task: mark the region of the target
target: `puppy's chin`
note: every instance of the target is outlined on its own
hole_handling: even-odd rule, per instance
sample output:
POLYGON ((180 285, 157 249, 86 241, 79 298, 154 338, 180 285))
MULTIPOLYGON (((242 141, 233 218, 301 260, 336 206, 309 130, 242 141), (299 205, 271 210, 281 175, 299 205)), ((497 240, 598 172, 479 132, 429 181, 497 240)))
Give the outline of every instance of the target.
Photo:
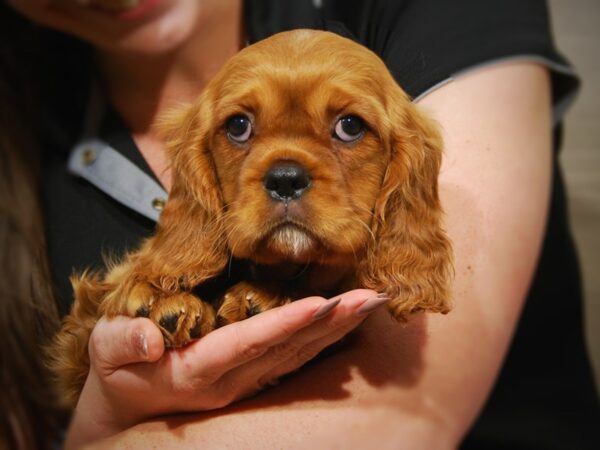
POLYGON ((257 247, 256 252, 251 258, 259 263, 270 264, 283 262, 302 263, 307 263, 312 262, 319 257, 323 250, 322 246, 319 240, 307 230, 293 223, 285 223, 276 227, 265 236, 257 247))

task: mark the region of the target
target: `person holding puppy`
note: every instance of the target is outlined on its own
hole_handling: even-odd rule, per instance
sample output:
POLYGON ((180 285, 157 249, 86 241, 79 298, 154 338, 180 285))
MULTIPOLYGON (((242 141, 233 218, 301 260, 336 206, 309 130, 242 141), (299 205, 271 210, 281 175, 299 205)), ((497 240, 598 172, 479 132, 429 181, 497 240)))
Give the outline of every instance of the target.
POLYGON ((352 37, 380 55, 400 85, 442 126, 446 146, 439 187, 455 254, 454 309, 447 317, 417 316, 400 328, 372 303, 368 316, 354 314, 374 292, 352 291, 337 305, 320 298, 306 299, 223 328, 178 353, 165 353, 160 331, 145 319, 101 320, 93 331, 90 347, 91 369, 67 434, 67 448, 110 437, 102 444, 173 445, 274 447, 315 446, 453 448, 461 443, 466 448, 517 448, 528 442, 536 448, 565 442, 565 448, 586 448, 595 438, 592 425, 599 415, 581 339, 576 265, 564 217, 565 207, 553 144, 559 141, 551 117, 551 106, 558 120, 576 87, 576 76, 552 47, 544 4, 483 6, 474 1, 446 7, 434 2, 299 2, 289 5, 265 1, 142 1, 129 3, 73 0, 11 1, 10 6, 33 22, 76 37, 79 41, 42 31, 46 50, 37 63, 54 61, 44 72, 33 70, 33 80, 57 76, 57 83, 35 99, 45 111, 35 131, 41 136, 43 203, 51 271, 63 314, 68 309, 71 296, 68 278, 72 271, 100 265, 102 251, 123 252, 153 231, 154 221, 116 193, 66 172, 70 148, 82 133, 103 139, 132 165, 168 192, 171 182, 163 147, 151 128, 159 115, 179 103, 193 101, 223 63, 243 46, 288 28, 320 28, 352 37), (299 367, 324 347, 364 322, 349 346, 300 370, 277 386, 240 403, 241 399, 299 367), (162 419, 153 413, 168 403, 168 412, 190 411, 189 402, 201 415, 162 419), (147 368, 133 377, 128 367, 136 362, 147 368), (487 406, 480 413, 504 362, 503 369, 487 406), (556 326, 574 330, 557 335, 556 326))

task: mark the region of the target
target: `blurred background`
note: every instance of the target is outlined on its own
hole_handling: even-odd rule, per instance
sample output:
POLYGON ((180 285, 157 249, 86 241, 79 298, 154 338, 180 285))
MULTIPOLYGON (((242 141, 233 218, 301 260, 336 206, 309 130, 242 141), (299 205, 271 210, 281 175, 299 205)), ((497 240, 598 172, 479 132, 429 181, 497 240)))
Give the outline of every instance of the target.
POLYGON ((574 65, 583 81, 583 85, 575 105, 567 114, 565 126, 565 138, 561 157, 567 184, 571 219, 582 265, 586 298, 586 335, 596 374, 596 385, 600 393, 600 0, 549 0, 556 42, 559 49, 574 65))

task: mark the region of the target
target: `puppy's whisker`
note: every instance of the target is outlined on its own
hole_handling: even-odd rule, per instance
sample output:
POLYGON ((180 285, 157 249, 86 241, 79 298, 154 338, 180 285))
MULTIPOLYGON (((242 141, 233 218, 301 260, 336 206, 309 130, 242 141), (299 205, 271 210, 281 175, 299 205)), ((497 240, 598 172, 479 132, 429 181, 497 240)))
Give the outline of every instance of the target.
POLYGON ((373 241, 376 241, 376 238, 373 232, 369 226, 363 221, 360 219, 356 218, 355 220, 362 226, 367 230, 373 241))
MULTIPOLYGON (((203 225, 203 229, 208 230, 216 230, 219 234, 223 233, 225 226, 227 222, 226 220, 227 210, 222 215, 218 214, 212 217, 207 218, 207 221, 203 225)), ((220 209, 222 212, 225 207, 220 209)), ((222 236, 218 235, 219 239, 222 236)))
MULTIPOLYGON (((229 243, 230 241, 230 254, 232 258, 234 253, 235 255, 235 252, 236 248, 239 243, 239 239, 235 241, 235 234, 239 229, 241 225, 236 225, 228 227, 227 234, 227 239, 229 243)), ((228 225, 229 225, 234 222, 229 222, 228 225)))
POLYGON ((352 204, 352 207, 357 209, 358 210, 363 211, 371 218, 380 221, 380 220, 379 216, 375 213, 374 208, 374 207, 363 206, 363 205, 352 204))
POLYGON ((228 264, 228 278, 232 277, 231 276, 232 263, 233 257, 233 253, 231 252, 229 253, 228 264))
POLYGON ((346 240, 346 241, 349 245, 352 250, 352 251, 354 258, 355 261, 358 261, 358 259, 354 246, 353 246, 351 241, 349 240, 347 236, 344 235, 346 240))
MULTIPOLYGON (((227 225, 227 226, 224 231, 228 242, 231 242, 232 240, 233 235, 237 229, 237 226, 233 225, 233 227, 230 221, 227 225)), ((233 247, 231 250, 233 251, 233 247)))
POLYGON ((371 220, 374 220, 381 223, 381 219, 377 216, 375 215, 373 210, 363 206, 353 204, 352 207, 358 210, 366 212, 371 220))
POLYGON ((373 209, 362 205, 357 204, 353 202, 352 202, 350 207, 353 209, 356 209, 364 211, 370 216, 372 216, 375 214, 374 213, 373 209))

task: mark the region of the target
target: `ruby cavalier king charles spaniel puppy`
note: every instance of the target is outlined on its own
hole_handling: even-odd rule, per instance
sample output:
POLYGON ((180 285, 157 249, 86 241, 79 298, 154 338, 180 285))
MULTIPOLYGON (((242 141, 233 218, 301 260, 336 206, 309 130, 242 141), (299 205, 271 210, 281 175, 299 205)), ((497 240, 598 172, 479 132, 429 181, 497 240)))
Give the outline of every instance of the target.
POLYGON ((299 298, 315 295, 330 297, 357 287, 374 289, 390 298, 388 305, 391 315, 402 322, 415 311, 449 312, 449 283, 453 271, 451 245, 442 227, 442 211, 437 193, 443 143, 434 123, 423 115, 392 77, 382 61, 370 50, 348 39, 323 31, 297 30, 278 34, 244 49, 227 62, 195 102, 165 117, 160 125, 172 171, 172 187, 155 234, 119 262, 110 264, 105 273, 87 273, 73 278, 75 302, 50 351, 65 403, 74 405, 89 369, 87 343, 92 329, 100 316, 147 316, 161 328, 167 347, 180 347, 221 326, 299 298))

